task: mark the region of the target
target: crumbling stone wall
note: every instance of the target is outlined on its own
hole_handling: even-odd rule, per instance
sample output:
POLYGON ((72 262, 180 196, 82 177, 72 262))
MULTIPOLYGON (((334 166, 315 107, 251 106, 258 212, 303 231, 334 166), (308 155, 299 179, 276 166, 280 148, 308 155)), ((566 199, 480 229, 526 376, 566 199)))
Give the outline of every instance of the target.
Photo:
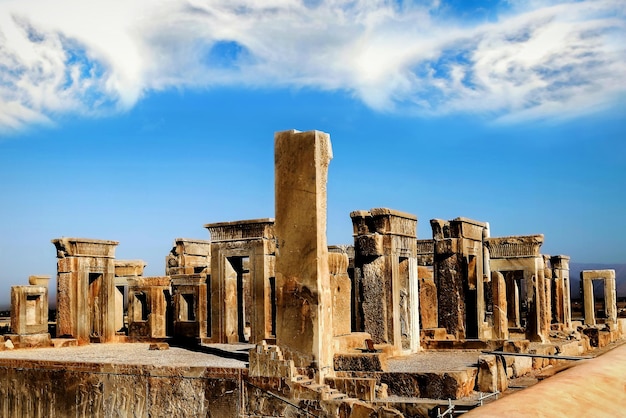
POLYGON ((237 417, 241 414, 242 380, 243 369, 223 369, 198 367, 180 368, 107 364, 68 363, 60 364, 42 361, 0 360, 0 417, 30 417, 34 418, 67 417, 171 417, 196 416, 237 417))

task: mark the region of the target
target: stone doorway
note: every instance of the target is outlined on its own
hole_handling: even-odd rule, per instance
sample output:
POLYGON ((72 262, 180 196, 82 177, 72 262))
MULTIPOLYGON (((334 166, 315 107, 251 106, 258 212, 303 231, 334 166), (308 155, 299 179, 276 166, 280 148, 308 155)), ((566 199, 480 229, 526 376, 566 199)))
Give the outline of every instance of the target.
POLYGON ((253 321, 253 309, 252 292, 250 280, 250 258, 246 256, 233 256, 226 258, 227 262, 225 268, 226 310, 226 323, 228 343, 249 342, 251 333, 251 325, 253 321))
POLYGON ((514 332, 523 333, 526 327, 528 315, 528 309, 527 280, 525 279, 523 270, 503 271, 506 285, 507 315, 509 331, 514 332))

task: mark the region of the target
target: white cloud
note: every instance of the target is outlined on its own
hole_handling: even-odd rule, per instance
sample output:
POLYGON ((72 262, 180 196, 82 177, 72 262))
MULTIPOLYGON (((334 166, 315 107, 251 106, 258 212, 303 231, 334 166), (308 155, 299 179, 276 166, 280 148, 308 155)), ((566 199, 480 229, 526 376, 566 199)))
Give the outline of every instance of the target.
POLYGON ((508 122, 549 117, 567 117, 609 106, 624 95, 626 88, 626 8, 621 0, 592 0, 567 3, 552 1, 521 2, 513 0, 496 21, 467 23, 438 15, 438 8, 449 8, 444 1, 400 6, 384 0, 318 1, 188 0, 83 1, 7 0, 0 3, 0 130, 18 129, 33 123, 51 122, 61 113, 97 115, 131 108, 147 92, 177 87, 190 88, 224 85, 307 87, 348 91, 374 109, 430 115, 455 112, 484 114, 508 122))

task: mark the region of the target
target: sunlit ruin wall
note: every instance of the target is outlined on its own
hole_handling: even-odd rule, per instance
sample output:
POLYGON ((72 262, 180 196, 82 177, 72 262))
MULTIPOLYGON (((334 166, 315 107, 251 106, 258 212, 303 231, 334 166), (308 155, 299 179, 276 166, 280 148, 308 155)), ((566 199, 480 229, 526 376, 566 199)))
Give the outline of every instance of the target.
MULTIPOLYGON (((297 417, 304 416, 354 418, 439 416, 454 401, 474 408, 483 392, 492 396, 507 390, 512 379, 559 368, 590 351, 621 341, 626 325, 617 308, 615 270, 584 270, 580 277, 584 300, 581 318, 572 318, 568 256, 542 254, 543 234, 491 237, 489 223, 462 217, 430 220, 431 238, 417 239, 417 215, 383 207, 351 211, 353 235, 350 245, 327 245, 327 173, 333 155, 329 134, 291 130, 275 133, 275 217, 205 224, 211 239, 176 238, 165 260, 164 276, 145 277, 143 260, 115 260, 117 242, 84 238, 62 238, 51 240, 57 251, 57 322, 48 324, 48 276, 30 276, 29 284, 11 287, 11 331, 0 336, 0 351, 51 346, 65 351, 43 351, 41 356, 0 354, 0 417, 297 417), (190 367, 188 358, 174 365, 163 353, 139 354, 139 360, 113 353, 115 347, 146 349, 124 343, 150 343, 150 350, 168 350, 177 360, 183 352, 199 356, 201 362, 190 367), (207 353, 237 359, 233 364, 207 353), (79 346, 84 358, 66 348, 79 346)), ((573 399, 585 399, 582 386, 567 394, 573 399)))

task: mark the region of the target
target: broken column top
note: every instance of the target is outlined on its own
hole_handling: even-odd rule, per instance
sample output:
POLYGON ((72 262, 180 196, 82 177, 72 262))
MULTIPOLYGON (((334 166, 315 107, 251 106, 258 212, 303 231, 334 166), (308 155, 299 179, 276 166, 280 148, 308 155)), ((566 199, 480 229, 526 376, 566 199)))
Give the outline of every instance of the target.
POLYGON ((171 252, 177 255, 197 255, 206 256, 210 254, 210 247, 211 241, 207 240, 196 239, 182 238, 175 238, 175 245, 171 252))
POLYGON ((467 238, 475 240, 481 240, 486 236, 488 236, 489 223, 478 221, 463 217, 458 217, 449 221, 438 219, 431 219, 430 221, 434 239, 437 240, 452 238, 467 238))
POLYGON ((569 265, 570 257, 565 255, 556 255, 551 257, 551 263, 554 269, 555 268, 568 270, 569 269, 569 265))
POLYGON ((489 250, 491 258, 509 258, 532 257, 536 257, 540 256, 540 248, 544 241, 544 237, 542 233, 537 235, 519 236, 495 237, 486 239, 485 243, 489 250))
POLYGON ((387 208, 373 208, 368 211, 362 210, 352 211, 349 216, 352 218, 354 235, 363 235, 373 233, 417 237, 417 217, 411 214, 387 208))
POLYGON ((211 241, 215 242, 222 241, 241 240, 261 238, 270 239, 274 239, 274 218, 262 218, 258 219, 225 222, 211 223, 203 226, 209 230, 211 241))
POLYGON ((78 257, 90 257, 113 258, 115 257, 115 249, 119 242, 117 241, 80 238, 59 238, 51 241, 55 246, 57 250, 57 258, 63 258, 67 256, 78 257))
POLYGON ((48 287, 50 276, 46 275, 33 275, 29 276, 29 284, 33 286, 37 286, 48 287))
POLYGON ((142 276, 145 268, 147 264, 142 260, 115 260, 114 264, 115 268, 115 277, 132 276, 142 276))

